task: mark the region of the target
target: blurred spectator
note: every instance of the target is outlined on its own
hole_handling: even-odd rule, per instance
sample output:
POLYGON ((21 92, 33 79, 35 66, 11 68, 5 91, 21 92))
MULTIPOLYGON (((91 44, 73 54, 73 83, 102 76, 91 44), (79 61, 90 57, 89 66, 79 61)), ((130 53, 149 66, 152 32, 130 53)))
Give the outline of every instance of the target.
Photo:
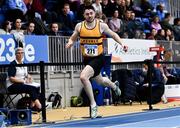
MULTIPOLYGON (((77 12, 79 9, 80 5, 82 2, 82 0, 57 0, 53 0, 54 4, 54 1, 56 2, 55 5, 56 3, 55 7, 54 11, 55 9, 57 13, 60 14, 62 10, 64 4, 67 3, 69 4, 72 11, 76 14, 77 14, 77 12)), ((46 6, 49 8, 49 7, 48 3, 46 6)), ((52 3, 51 1, 52 1, 52 0, 48 0, 49 1, 52 3)))
POLYGON ((160 3, 160 4, 156 6, 156 13, 158 16, 160 21, 162 21, 165 17, 165 15, 164 4, 160 3))
POLYGON ((162 28, 165 29, 171 29, 169 30, 173 31, 173 26, 169 23, 171 19, 172 18, 170 13, 166 13, 165 16, 165 17, 160 23, 162 28))
POLYGON ((26 30, 24 30, 24 35, 35 35, 34 31, 35 27, 35 24, 33 22, 29 22, 26 30))
POLYGON ((9 21, 5 21, 2 25, 2 29, 0 29, 0 34, 10 34, 10 31, 12 27, 12 23, 9 21))
POLYGON ((150 35, 149 34, 148 39, 153 40, 155 40, 156 34, 157 34, 157 30, 156 29, 152 29, 150 35))
POLYGON ((95 18, 96 18, 102 22, 103 22, 102 17, 103 14, 101 13, 97 13, 95 14, 95 18))
POLYGON ((131 20, 132 16, 132 14, 131 16, 132 11, 128 10, 127 9, 124 15, 124 18, 121 20, 127 21, 127 22, 131 20))
POLYGON ((144 39, 144 41, 147 37, 145 32, 141 32, 140 38, 138 39, 144 39))
POLYGON ((24 0, 24 4, 25 3, 28 10, 27 11, 27 19, 28 21, 32 21, 35 17, 35 13, 37 13, 41 16, 39 17, 40 19, 42 14, 43 15, 45 11, 45 8, 42 4, 40 0, 24 0))
POLYGON ((48 35, 57 36, 61 36, 64 35, 59 32, 59 27, 58 23, 51 23, 50 26, 50 31, 48 35))
POLYGON ((164 29, 160 29, 160 31, 159 29, 155 37, 156 40, 166 40, 165 35, 165 30, 164 29))
POLYGON ((137 30, 135 30, 134 33, 135 33, 134 36, 135 39, 146 39, 146 35, 143 31, 137 30))
POLYGON ((23 0, 6 0, 6 8, 7 6, 6 16, 7 20, 14 22, 16 19, 20 19, 24 21, 25 19, 25 15, 27 11, 27 8, 23 0))
POLYGON ((135 18, 135 13, 131 11, 131 14, 130 19, 127 25, 127 29, 129 37, 130 38, 134 38, 135 34, 135 31, 138 30, 142 32, 143 30, 144 32, 144 23, 138 19, 135 18))
POLYGON ((117 17, 119 17, 119 13, 118 10, 115 10, 113 15, 110 21, 109 22, 109 26, 111 30, 115 32, 119 35, 120 35, 122 24, 122 20, 117 17))
POLYGON ((133 0, 125 0, 126 6, 126 10, 130 10, 133 11, 134 9, 133 8, 133 4, 134 6, 133 0))
POLYGON ((106 15, 104 14, 102 14, 102 18, 103 22, 106 22, 104 23, 108 24, 108 19, 106 15))
POLYGON ((129 38, 128 34, 129 33, 125 32, 122 34, 122 38, 127 39, 129 38))
POLYGON ((129 32, 128 27, 128 25, 131 20, 131 11, 127 10, 126 10, 124 18, 122 20, 123 24, 122 27, 122 31, 128 33, 128 37, 129 35, 128 30, 129 32))
POLYGON ((95 1, 92 5, 94 8, 96 13, 101 13, 102 15, 102 7, 100 3, 100 0, 95 0, 95 1))
POLYGON ((126 5, 125 0, 115 0, 115 1, 112 5, 112 9, 117 10, 118 10, 119 14, 119 18, 121 19, 124 18, 124 15, 126 11, 126 5))
POLYGON ((141 0, 140 3, 140 7, 142 10, 142 17, 151 17, 152 15, 153 10, 154 8, 152 4, 151 6, 151 3, 147 0, 141 0))
POLYGON ((21 19, 16 19, 14 25, 15 28, 9 32, 12 34, 19 33, 23 34, 24 33, 24 29, 23 31, 21 27, 22 27, 22 24, 21 19))
POLYGON ((24 1, 26 5, 28 10, 27 13, 27 18, 28 16, 27 20, 30 21, 34 20, 34 18, 38 16, 40 19, 41 17, 41 20, 45 21, 47 24, 53 22, 57 20, 57 14, 54 12, 53 11, 51 12, 46 9, 44 4, 43 4, 41 0, 24 0, 24 1))
POLYGON ((88 6, 92 5, 92 0, 83 0, 83 4, 81 4, 77 13, 77 20, 83 20, 84 19, 83 14, 85 7, 88 6))
POLYGON ((72 19, 72 15, 74 15, 72 11, 71 12, 69 4, 65 3, 67 4, 64 4, 62 11, 62 12, 59 17, 59 20, 58 21, 62 24, 62 28, 61 28, 63 32, 64 30, 64 35, 69 36, 67 35, 71 35, 74 29, 74 20, 72 19))
POLYGON ((173 32, 169 29, 166 29, 165 32, 165 37, 167 41, 174 41, 174 36, 173 32))
POLYGON ((173 25, 174 31, 173 30, 175 38, 176 41, 180 41, 180 18, 175 18, 174 21, 174 27, 173 25))
POLYGON ((107 17, 111 17, 112 15, 112 3, 108 0, 102 0, 101 7, 102 5, 102 11, 106 16, 107 17))
MULTIPOLYGON (((180 77, 178 77, 175 73, 174 75, 174 70, 177 70, 175 69, 170 68, 172 67, 168 67, 168 64, 162 64, 162 66, 161 67, 163 72, 167 78, 166 84, 179 84, 180 82, 180 77)), ((168 49, 164 51, 160 58, 161 58, 161 61, 171 61, 171 59, 173 52, 172 54, 172 49, 168 49)))
MULTIPOLYGON (((163 85, 166 85, 168 80, 168 78, 170 74, 168 73, 167 66, 166 64, 159 64, 155 63, 154 66, 159 69, 163 77, 164 78, 162 82, 165 84, 163 85)), ((153 57, 153 61, 160 62, 165 61, 164 55, 161 51, 161 53, 156 52, 158 53, 153 57)), ((165 94, 163 94, 161 98, 161 100, 164 102, 162 103, 167 103, 167 100, 165 94)), ((163 48, 165 47, 161 45, 160 47, 164 47, 163 48)), ((165 50, 164 53, 166 52, 165 50)))
POLYGON ((77 10, 79 10, 80 4, 82 0, 69 0, 70 7, 72 11, 76 14, 77 14, 77 10))
POLYGON ((10 34, 13 34, 14 40, 16 43, 16 47, 24 47, 24 42, 25 44, 24 37, 24 30, 20 27, 22 27, 21 19, 16 19, 15 24, 14 22, 14 26, 15 28, 10 31, 10 34))
POLYGON ((151 23, 151 29, 156 29, 157 31, 161 29, 162 29, 162 28, 159 22, 159 17, 158 16, 154 16, 151 23))

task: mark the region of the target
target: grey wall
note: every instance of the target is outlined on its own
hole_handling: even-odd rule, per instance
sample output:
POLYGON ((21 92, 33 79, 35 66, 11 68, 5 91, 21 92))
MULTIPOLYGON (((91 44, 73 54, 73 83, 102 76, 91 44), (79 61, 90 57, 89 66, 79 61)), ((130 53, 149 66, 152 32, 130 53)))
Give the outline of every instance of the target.
MULTIPOLYGON (((70 106, 70 101, 72 96, 79 96, 83 86, 79 78, 79 73, 73 73, 73 77, 71 79, 71 73, 56 73, 50 74, 46 73, 45 76, 46 95, 46 97, 47 99, 51 92, 59 92, 59 93, 62 97, 62 107, 66 107, 70 106)), ((38 74, 32 74, 33 77, 35 82, 39 82, 40 84, 40 75, 38 74)))

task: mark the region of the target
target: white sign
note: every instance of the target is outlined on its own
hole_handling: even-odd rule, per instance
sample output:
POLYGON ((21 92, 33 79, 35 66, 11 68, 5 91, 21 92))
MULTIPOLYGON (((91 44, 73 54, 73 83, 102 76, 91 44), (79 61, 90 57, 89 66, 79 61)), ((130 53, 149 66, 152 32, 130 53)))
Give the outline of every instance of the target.
POLYGON ((165 96, 168 98, 179 98, 180 100, 180 84, 174 84, 172 85, 165 85, 165 96))
POLYGON ((156 41, 154 40, 148 40, 132 39, 122 39, 124 45, 128 46, 128 51, 126 52, 123 51, 123 49, 120 44, 119 44, 111 38, 108 38, 107 43, 108 41, 108 54, 111 54, 112 56, 112 62, 125 62, 140 61, 144 61, 146 59, 152 59, 155 54, 156 56, 156 52, 149 52, 149 48, 151 47, 155 47, 156 45, 156 41))

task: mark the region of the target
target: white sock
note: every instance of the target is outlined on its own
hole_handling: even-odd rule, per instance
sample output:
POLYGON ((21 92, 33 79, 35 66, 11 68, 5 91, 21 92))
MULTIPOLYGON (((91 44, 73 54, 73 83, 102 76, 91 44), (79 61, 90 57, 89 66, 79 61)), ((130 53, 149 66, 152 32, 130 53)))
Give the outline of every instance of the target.
POLYGON ((95 103, 91 105, 91 109, 92 108, 96 106, 96 103, 95 103))

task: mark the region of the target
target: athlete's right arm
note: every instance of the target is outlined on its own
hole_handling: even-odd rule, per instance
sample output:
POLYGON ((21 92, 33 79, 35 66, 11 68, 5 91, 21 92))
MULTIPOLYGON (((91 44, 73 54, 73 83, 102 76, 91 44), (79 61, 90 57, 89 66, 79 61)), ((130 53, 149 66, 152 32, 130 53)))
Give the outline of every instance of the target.
POLYGON ((73 44, 77 39, 79 35, 81 24, 82 23, 78 23, 75 27, 75 29, 73 33, 69 39, 67 45, 66 43, 66 48, 69 48, 73 46, 73 44))

